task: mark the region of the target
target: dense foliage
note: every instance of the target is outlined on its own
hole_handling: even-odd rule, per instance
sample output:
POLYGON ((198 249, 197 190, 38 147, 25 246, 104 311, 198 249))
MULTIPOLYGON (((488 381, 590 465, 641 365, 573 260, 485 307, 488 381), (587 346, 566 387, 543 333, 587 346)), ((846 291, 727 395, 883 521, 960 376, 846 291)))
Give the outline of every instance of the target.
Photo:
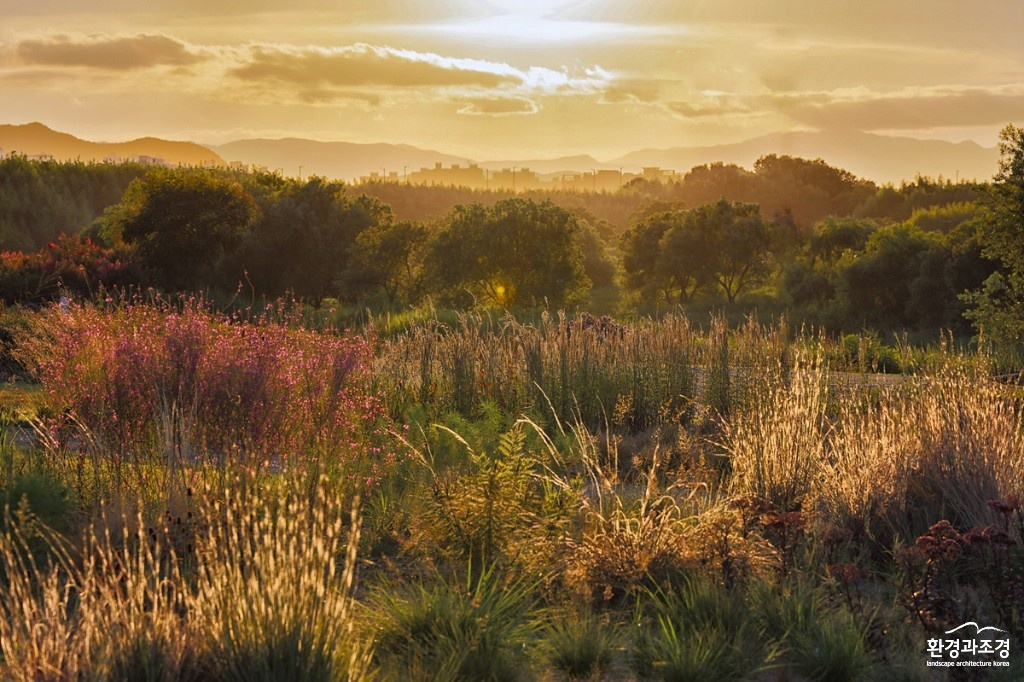
MULTIPOLYGON (((157 480, 150 463, 160 462, 172 485, 197 485, 183 473, 209 461, 257 472, 285 465, 315 467, 329 461, 344 463, 350 449, 369 443, 380 411, 378 400, 360 391, 359 382, 369 363, 369 349, 365 339, 311 332, 272 318, 272 309, 250 322, 210 313, 202 302, 191 299, 179 303, 109 300, 102 306, 67 304, 48 309, 43 321, 48 333, 25 341, 21 350, 30 360, 30 367, 46 388, 52 406, 60 415, 48 425, 53 444, 86 438, 95 449, 116 453, 116 478, 141 490, 157 480)), ((376 464, 367 460, 369 476, 376 464)))
POLYGON ((992 187, 921 178, 907 185, 879 187, 823 162, 773 155, 760 158, 751 170, 724 164, 699 165, 670 183, 636 180, 615 193, 532 192, 523 194, 379 183, 353 187, 316 177, 301 181, 263 172, 43 163, 12 157, 0 163, 3 188, 18 199, 0 203, 0 233, 6 252, 0 260, 0 294, 7 302, 56 300, 61 293, 86 297, 104 288, 152 286, 167 292, 205 290, 223 302, 241 294, 247 302, 291 295, 315 305, 334 300, 352 309, 393 310, 437 302, 457 309, 567 307, 621 315, 680 307, 700 316, 719 308, 735 319, 754 310, 837 331, 869 329, 935 338, 944 329, 966 338, 984 327, 987 338, 1011 344, 1017 285, 1016 194, 1020 141, 1011 127, 1004 131, 1003 161, 992 187), (45 217, 58 209, 63 217, 57 222, 45 217), (53 234, 46 247, 33 241, 53 234))
POLYGON ((1010 125, 1003 129, 1000 142, 1001 159, 999 169, 987 194, 985 219, 981 227, 981 238, 985 255, 999 263, 999 269, 986 279, 982 288, 967 298, 975 305, 971 315, 983 333, 1002 346, 1013 345, 1019 349, 1024 333, 1024 129, 1010 125))
POLYGON ((31 161, 22 156, 8 155, 0 159, 0 245, 4 250, 32 252, 43 248, 62 234, 73 235, 84 229, 108 207, 118 202, 129 184, 150 170, 147 166, 131 163, 88 164, 79 162, 31 161))

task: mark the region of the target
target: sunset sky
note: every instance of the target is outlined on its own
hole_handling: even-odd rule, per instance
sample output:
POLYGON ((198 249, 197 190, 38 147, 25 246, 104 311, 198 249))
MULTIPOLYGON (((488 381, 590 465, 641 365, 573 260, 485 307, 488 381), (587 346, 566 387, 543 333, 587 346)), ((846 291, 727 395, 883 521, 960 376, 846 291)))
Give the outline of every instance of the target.
POLYGON ((1024 124, 1024 3, 1019 0, 595 0, 587 2, 544 0, 405 2, 397 0, 297 1, 243 0, 0 0, 0 124, 36 121, 90 140, 119 141, 147 135, 215 144, 248 137, 304 137, 322 140, 407 143, 474 158, 547 157, 585 152, 603 159, 643 147, 697 146, 734 142, 778 130, 849 129, 995 145, 998 131, 1007 123, 1024 124))

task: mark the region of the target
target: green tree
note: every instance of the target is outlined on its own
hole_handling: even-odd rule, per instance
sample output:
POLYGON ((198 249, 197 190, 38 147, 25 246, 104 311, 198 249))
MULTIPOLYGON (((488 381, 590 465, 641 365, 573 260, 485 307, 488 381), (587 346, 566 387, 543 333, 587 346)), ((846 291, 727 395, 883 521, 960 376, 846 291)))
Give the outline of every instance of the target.
POLYGON ((444 222, 444 226, 429 246, 426 263, 429 280, 438 292, 463 305, 482 304, 504 307, 552 306, 573 305, 584 298, 591 285, 582 265, 584 261, 578 237, 581 227, 577 216, 551 202, 514 198, 500 201, 489 207, 479 204, 457 205, 444 222))
POLYGON ((684 303, 690 301, 700 286, 706 282, 702 236, 685 222, 686 212, 682 210, 670 210, 655 213, 639 221, 624 234, 620 241, 625 288, 639 293, 644 300, 669 303, 684 303))
POLYGON ((817 324, 836 321, 839 317, 832 315, 836 300, 839 265, 848 254, 859 254, 863 252, 870 236, 878 227, 870 220, 829 216, 817 224, 799 254, 787 261, 783 266, 782 294, 796 317, 817 324))
POLYGON ((577 237, 583 256, 583 263, 584 271, 594 287, 613 286, 616 273, 616 265, 608 250, 608 245, 600 231, 588 222, 581 222, 581 228, 577 237))
POLYGON ((430 230, 426 224, 415 221, 379 221, 360 232, 356 238, 356 249, 354 268, 369 285, 378 287, 384 291, 389 304, 401 302, 412 303, 419 298, 422 281, 422 263, 426 246, 430 236, 430 230))
POLYGON ((362 195, 351 197, 343 184, 314 177, 301 181, 265 174, 253 178, 263 215, 248 235, 238 254, 236 269, 241 268, 248 272, 250 282, 258 293, 275 296, 291 293, 300 298, 317 302, 328 296, 354 301, 367 294, 375 285, 352 262, 358 235, 375 225, 391 223, 392 216, 389 208, 376 199, 362 195))
POLYGON ((754 164, 754 171, 757 177, 756 189, 751 200, 757 201, 764 211, 770 214, 787 209, 792 211, 796 223, 809 226, 828 215, 848 215, 854 208, 875 191, 874 184, 857 178, 847 171, 830 166, 821 159, 812 160, 772 154, 760 157, 754 164))
POLYGON ((679 303, 689 303, 702 287, 706 286, 713 276, 712 262, 709 258, 709 242, 712 237, 708 230, 702 228, 699 220, 695 220, 693 211, 660 216, 660 220, 667 222, 670 226, 659 242, 656 264, 656 270, 662 281, 667 300, 669 291, 675 292, 679 303))
POLYGON ((748 170, 734 164, 725 164, 721 162, 694 167, 684 175, 676 190, 676 197, 686 205, 694 206, 715 201, 723 197, 738 199, 752 196, 756 176, 748 170))
POLYGON ((624 285, 648 299, 660 298, 669 303, 689 303, 701 289, 708 285, 717 285, 730 304, 735 302, 740 295, 768 277, 772 268, 772 252, 776 230, 764 220, 757 205, 722 200, 685 211, 666 211, 652 215, 636 224, 623 237, 620 245, 623 255, 624 285))
POLYGON ((847 251, 839 264, 837 290, 844 328, 859 326, 882 331, 917 329, 934 324, 932 331, 937 332, 942 324, 941 315, 934 312, 943 310, 945 301, 956 298, 955 292, 946 291, 941 264, 945 257, 941 237, 904 223, 879 228, 871 234, 862 252, 847 251))
POLYGON ((1009 125, 1000 132, 1000 159, 998 171, 988 193, 987 212, 981 237, 984 247, 983 255, 999 263, 999 269, 986 279, 982 287, 965 297, 971 308, 967 314, 984 337, 1004 347, 1019 347, 1024 336, 1024 129, 1009 125))
POLYGON ((147 168, 139 164, 103 164, 29 160, 24 156, 12 154, 0 159, 0 248, 7 251, 20 250, 27 252, 40 249, 57 240, 60 234, 73 235, 86 228, 109 206, 116 204, 131 181, 143 175, 147 168))
POLYGON ((704 236, 703 246, 705 250, 706 264, 710 277, 719 287, 729 303, 733 303, 741 293, 766 280, 771 273, 772 262, 773 230, 763 218, 757 204, 727 201, 723 199, 713 204, 706 204, 688 212, 686 220, 697 233, 704 236))
POLYGON ((224 275, 219 266, 238 245, 258 215, 255 202, 239 183, 215 172, 195 169, 157 169, 130 184, 108 227, 127 244, 135 245, 142 263, 154 272, 162 286, 178 290, 220 285, 224 283, 224 275))
POLYGON ((863 251, 871 235, 878 228, 873 220, 829 216, 815 227, 808 241, 808 254, 812 265, 821 264, 832 269, 842 256, 848 252, 863 251))
POLYGON ((671 292, 664 284, 661 274, 657 268, 661 240, 671 226, 669 219, 672 213, 666 212, 664 214, 651 216, 634 224, 621 236, 619 244, 623 274, 623 285, 626 289, 640 293, 645 300, 652 300, 663 294, 667 301, 671 296, 671 292))

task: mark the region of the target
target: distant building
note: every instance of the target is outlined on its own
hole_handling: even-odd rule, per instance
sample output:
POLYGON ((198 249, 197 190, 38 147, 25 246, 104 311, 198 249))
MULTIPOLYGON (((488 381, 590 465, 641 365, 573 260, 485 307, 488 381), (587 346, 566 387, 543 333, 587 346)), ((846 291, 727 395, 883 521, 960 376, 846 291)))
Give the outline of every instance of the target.
POLYGON ((423 168, 410 174, 408 178, 409 182, 415 184, 442 186, 459 186, 477 189, 482 189, 488 187, 488 179, 486 171, 475 164, 464 166, 455 164, 445 169, 441 163, 436 163, 433 168, 423 168))
POLYGON ((424 167, 410 173, 386 172, 385 168, 357 178, 359 183, 393 183, 406 182, 410 184, 432 186, 451 186, 478 189, 522 191, 544 189, 583 192, 616 192, 630 181, 640 177, 661 182, 675 176, 674 171, 668 171, 655 167, 644 168, 642 173, 624 172, 620 169, 614 170, 593 170, 589 172, 568 172, 551 174, 542 178, 538 173, 527 168, 507 167, 500 170, 489 171, 472 162, 466 165, 454 164, 447 167, 439 162, 432 167, 424 167))
POLYGON ((516 191, 520 191, 540 188, 542 185, 538 174, 527 168, 520 169, 513 167, 492 172, 490 182, 490 189, 504 189, 516 191))
POLYGON ((674 170, 665 170, 659 167, 644 167, 642 171, 641 177, 645 180, 664 183, 673 180, 676 174, 674 170))
POLYGON ((363 183, 379 183, 383 182, 396 183, 400 181, 399 175, 397 171, 387 172, 388 171, 380 172, 373 171, 367 176, 360 176, 359 181, 363 183))

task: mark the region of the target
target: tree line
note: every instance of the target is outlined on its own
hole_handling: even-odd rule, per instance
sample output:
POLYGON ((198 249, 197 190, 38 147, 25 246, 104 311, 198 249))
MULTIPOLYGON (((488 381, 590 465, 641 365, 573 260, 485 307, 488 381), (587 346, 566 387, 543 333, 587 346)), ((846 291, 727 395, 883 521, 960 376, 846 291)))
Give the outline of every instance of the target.
MULTIPOLYGON (((41 302, 66 293, 93 295, 100 287, 151 286, 166 290, 204 290, 228 296, 241 288, 256 298, 291 295, 315 304, 326 298, 377 308, 415 306, 428 300, 456 308, 613 307, 606 312, 650 311, 666 307, 786 310, 791 318, 829 329, 977 333, 1013 340, 1012 322, 1024 308, 1024 254, 1021 188, 1024 183, 1021 130, 1009 125, 1002 133, 1002 159, 992 183, 955 183, 920 178, 904 185, 878 187, 822 162, 770 155, 759 160, 751 171, 724 164, 699 165, 673 184, 635 181, 614 195, 502 195, 471 192, 473 201, 454 204, 438 217, 410 219, 367 190, 316 177, 298 180, 271 173, 189 168, 149 168, 130 165, 37 163, 14 157, 0 161, 0 233, 6 250, 0 258, 0 293, 5 301, 41 302), (624 228, 595 215, 592 210, 629 204, 632 213, 624 228), (8 193, 25 193, 9 202, 8 193)), ((422 199, 429 188, 386 187, 422 199)), ((435 188, 442 204, 459 195, 455 188, 435 188)))

